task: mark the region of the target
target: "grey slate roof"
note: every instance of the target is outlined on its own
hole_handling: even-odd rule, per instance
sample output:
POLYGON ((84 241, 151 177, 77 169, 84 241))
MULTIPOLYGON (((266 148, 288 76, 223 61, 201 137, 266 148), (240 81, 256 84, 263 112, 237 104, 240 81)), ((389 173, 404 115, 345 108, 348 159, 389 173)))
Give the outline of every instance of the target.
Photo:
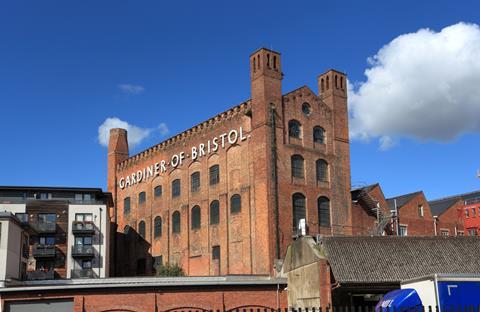
POLYGON ((448 198, 446 199, 437 200, 433 201, 429 201, 429 205, 433 216, 439 216, 442 214, 449 208, 457 202, 461 198, 448 198))
POLYGON ((398 196, 390 198, 387 199, 387 202, 391 210, 394 210, 395 208, 395 199, 396 201, 398 210, 416 196, 421 193, 422 193, 422 191, 418 191, 416 192, 415 192, 398 196))
POLYGON ((397 283, 401 281, 435 273, 456 274, 480 274, 480 237, 409 237, 385 236, 383 237, 322 237, 321 243, 336 281, 342 283, 397 283))
POLYGON ((380 184, 378 183, 374 183, 376 184, 373 184, 361 187, 353 188, 351 190, 351 196, 353 201, 359 200, 358 199, 359 197, 362 192, 362 191, 369 192, 377 186, 380 184))
POLYGON ((473 200, 475 199, 480 200, 480 191, 473 191, 475 192, 464 193, 437 199, 433 201, 441 201, 453 199, 457 199, 455 200, 461 199, 465 201, 473 200))

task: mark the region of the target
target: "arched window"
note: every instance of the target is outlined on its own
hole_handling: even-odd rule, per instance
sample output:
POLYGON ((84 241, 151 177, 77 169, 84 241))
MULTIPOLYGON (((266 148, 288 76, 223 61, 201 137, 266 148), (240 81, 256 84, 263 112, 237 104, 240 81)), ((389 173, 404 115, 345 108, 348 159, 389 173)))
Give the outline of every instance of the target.
POLYGON ((241 212, 241 196, 238 194, 233 194, 230 200, 230 210, 232 214, 241 212))
POLYGON ((271 68, 270 61, 270 56, 271 55, 267 54, 267 67, 270 68, 271 68))
POLYGON ((191 228, 194 229, 200 229, 201 225, 201 211, 199 206, 197 205, 192 208, 191 215, 191 228))
POLYGON ((259 70, 261 67, 260 59, 260 55, 258 53, 257 58, 257 62, 259 70))
POLYGON ((325 142, 325 131, 322 127, 318 126, 315 126, 313 130, 313 138, 314 142, 320 144, 324 144, 325 142))
POLYGON ((178 234, 179 233, 180 233, 181 226, 180 213, 179 211, 174 211, 172 215, 172 233, 178 234))
POLYGON ((276 69, 277 69, 277 58, 275 55, 273 58, 273 68, 276 69))
POLYGON ((140 220, 138 227, 138 231, 139 235, 143 238, 145 238, 145 234, 146 230, 145 222, 142 220, 141 222, 140 220))
POLYGON ((176 197, 180 196, 181 190, 181 188, 180 179, 174 179, 176 180, 172 181, 172 197, 176 197))
POLYGON ((318 217, 319 219, 318 224, 321 226, 326 227, 330 227, 330 202, 328 198, 323 196, 318 198, 317 202, 318 210, 318 217))
POLYGON ((300 155, 292 155, 291 158, 291 168, 292 176, 298 178, 304 178, 304 158, 300 155))
POLYGON ((140 192, 138 198, 138 202, 139 206, 144 206, 146 201, 146 192, 142 191, 144 192, 140 192))
POLYGON ((336 74, 334 80, 335 78, 335 88, 338 89, 338 77, 336 74))
POLYGON ((220 223, 219 222, 219 201, 217 200, 215 200, 210 203, 210 223, 211 225, 220 223))
POLYGON ((288 122, 289 136, 291 137, 300 139, 301 137, 301 124, 299 121, 295 120, 291 120, 288 122))
POLYGON ((326 79, 326 90, 330 89, 329 88, 329 76, 327 76, 326 79))
POLYGON ((198 171, 191 174, 191 192, 197 192, 200 188, 200 171, 199 173, 198 171))
POLYGON ((162 233, 162 220, 160 216, 156 216, 154 220, 154 238, 156 238, 161 237, 162 233))
POLYGON ((325 160, 321 159, 320 159, 316 161, 316 169, 317 181, 320 182, 324 182, 328 181, 328 164, 325 160))
POLYGON ((325 82, 323 77, 321 80, 321 91, 324 92, 325 88, 325 82))
POLYGON ((256 70, 256 59, 254 56, 253 61, 253 72, 257 71, 256 70))
POLYGON ((157 185, 154 189, 154 197, 155 199, 161 197, 162 195, 162 187, 160 184, 158 187, 157 185))
POLYGON ((293 219, 293 228, 295 233, 298 228, 299 222, 302 219, 306 219, 306 202, 305 197, 303 194, 299 193, 295 193, 292 197, 293 219))
POLYGON ((209 179, 210 185, 215 185, 219 183, 219 165, 214 165, 209 168, 209 179))
POLYGON ((124 215, 129 215, 131 210, 130 207, 130 197, 126 197, 125 199, 124 197, 124 215))
POLYGON ((343 89, 344 89, 344 83, 343 76, 341 76, 340 79, 340 88, 343 89))

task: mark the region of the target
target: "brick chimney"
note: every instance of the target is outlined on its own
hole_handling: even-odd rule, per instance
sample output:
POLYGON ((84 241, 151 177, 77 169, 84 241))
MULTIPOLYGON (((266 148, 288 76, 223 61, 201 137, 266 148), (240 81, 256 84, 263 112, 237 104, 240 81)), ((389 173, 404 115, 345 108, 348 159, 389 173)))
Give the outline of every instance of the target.
POLYGON ((129 157, 129 153, 127 137, 127 132, 125 129, 117 128, 112 128, 110 131, 108 150, 107 188, 108 192, 111 192, 115 197, 116 183, 116 167, 118 163, 124 161, 129 157))

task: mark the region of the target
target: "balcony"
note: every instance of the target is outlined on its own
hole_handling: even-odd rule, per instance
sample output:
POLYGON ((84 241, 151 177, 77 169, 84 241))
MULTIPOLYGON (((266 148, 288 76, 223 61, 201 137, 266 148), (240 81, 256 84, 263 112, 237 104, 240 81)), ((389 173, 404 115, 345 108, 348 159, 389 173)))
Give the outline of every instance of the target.
POLYGON ((34 258, 54 258, 56 254, 56 249, 55 245, 49 245, 35 244, 32 249, 32 254, 34 258))
POLYGON ((94 255, 94 249, 92 245, 74 245, 76 246, 72 246, 72 257, 73 257, 82 258, 80 257, 86 258, 93 257, 94 255))
POLYGON ((95 278, 96 276, 92 269, 79 269, 75 270, 71 270, 71 277, 72 279, 81 278, 95 278))
POLYGON ((27 272, 27 280, 50 280, 54 279, 55 275, 55 271, 53 270, 46 271, 40 270, 34 270, 36 271, 27 272))
POLYGON ((94 223, 91 221, 73 221, 72 224, 72 233, 75 234, 92 234, 92 236, 95 232, 94 223))
POLYGON ((36 223, 31 224, 31 225, 36 232, 39 233, 55 233, 56 231, 56 223, 54 222, 38 222, 36 223))

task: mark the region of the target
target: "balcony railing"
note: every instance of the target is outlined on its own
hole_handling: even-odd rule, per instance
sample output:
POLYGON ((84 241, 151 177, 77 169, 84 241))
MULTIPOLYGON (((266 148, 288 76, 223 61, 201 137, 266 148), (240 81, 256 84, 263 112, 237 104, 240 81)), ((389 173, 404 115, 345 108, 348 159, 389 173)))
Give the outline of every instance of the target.
POLYGON ((72 270, 71 271, 71 278, 95 278, 96 276, 96 275, 93 270, 93 269, 76 269, 72 270))
POLYGON ((39 233, 55 233, 56 231, 56 223, 54 222, 35 222, 37 223, 32 223, 31 226, 39 233))
POLYGON ((94 249, 92 245, 76 245, 72 246, 72 256, 75 257, 93 257, 94 255, 94 249))
POLYGON ((56 249, 55 245, 49 245, 35 244, 32 249, 32 253, 33 257, 38 258, 50 258, 55 257, 56 253, 56 249))
POLYGON ((49 280, 54 279, 55 275, 55 271, 53 270, 46 271, 42 270, 34 270, 36 271, 27 272, 27 280, 49 280))
POLYGON ((75 234, 94 234, 95 232, 94 223, 91 221, 73 221, 72 224, 72 233, 75 234))

